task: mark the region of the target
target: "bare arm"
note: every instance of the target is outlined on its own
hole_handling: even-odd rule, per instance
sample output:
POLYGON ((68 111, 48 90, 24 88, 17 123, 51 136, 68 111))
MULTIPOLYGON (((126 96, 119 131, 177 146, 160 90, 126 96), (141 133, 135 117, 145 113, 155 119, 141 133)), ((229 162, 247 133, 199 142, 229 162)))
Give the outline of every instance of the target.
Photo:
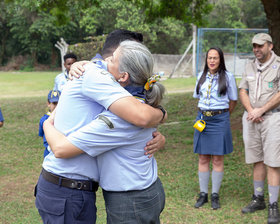
POLYGON ((229 113, 231 114, 233 111, 237 103, 237 101, 234 101, 230 100, 229 103, 229 113))
MULTIPOLYGON (((249 97, 248 92, 246 89, 242 89, 241 87, 239 94, 241 102, 245 109, 248 113, 247 120, 252 120, 253 117, 251 113, 252 112, 254 108, 251 105, 249 97)), ((254 121, 257 122, 262 122, 264 118, 260 117, 259 118, 254 121)))
POLYGON ((109 108, 110 111, 123 119, 137 126, 146 128, 158 126, 157 125, 164 122, 167 118, 167 112, 164 117, 163 119, 163 112, 159 109, 154 108, 146 104, 141 103, 141 102, 133 97, 124 97, 114 102, 109 108))
POLYGON ((84 153, 83 151, 78 148, 68 141, 66 137, 53 126, 51 119, 48 119, 44 122, 43 127, 46 139, 50 147, 56 158, 70 158, 78 155, 84 153))
POLYGON ((0 126, 1 128, 4 124, 3 120, 1 123, 0 121, 0 126))
POLYGON ((240 89, 240 98, 243 105, 244 106, 248 113, 248 115, 247 119, 256 122, 258 122, 263 120, 262 115, 268 111, 276 107, 280 104, 280 92, 276 93, 263 107, 257 108, 253 108, 250 103, 249 97, 247 91, 244 89, 240 89))
POLYGON ((248 113, 249 112, 253 110, 253 109, 250 102, 249 96, 247 90, 243 89, 240 89, 240 90, 239 94, 242 105, 244 106, 248 113))
POLYGON ((251 110, 252 118, 253 122, 256 119, 260 117, 265 113, 273 109, 279 105, 280 103, 280 92, 277 93, 263 106, 259 108, 254 108, 252 112, 251 110))

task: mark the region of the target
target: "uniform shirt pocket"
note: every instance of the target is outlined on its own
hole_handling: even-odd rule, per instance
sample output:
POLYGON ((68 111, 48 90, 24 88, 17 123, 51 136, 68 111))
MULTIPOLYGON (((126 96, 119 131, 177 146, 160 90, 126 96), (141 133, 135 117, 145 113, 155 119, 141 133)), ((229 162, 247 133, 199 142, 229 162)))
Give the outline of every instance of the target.
POLYGON ((255 92, 255 88, 256 82, 255 76, 248 76, 247 75, 246 80, 248 83, 250 96, 252 93, 254 96, 255 92))
POLYGON ((278 91, 279 87, 279 77, 278 77, 276 72, 271 72, 264 77, 263 86, 263 91, 267 93, 276 92, 278 91))

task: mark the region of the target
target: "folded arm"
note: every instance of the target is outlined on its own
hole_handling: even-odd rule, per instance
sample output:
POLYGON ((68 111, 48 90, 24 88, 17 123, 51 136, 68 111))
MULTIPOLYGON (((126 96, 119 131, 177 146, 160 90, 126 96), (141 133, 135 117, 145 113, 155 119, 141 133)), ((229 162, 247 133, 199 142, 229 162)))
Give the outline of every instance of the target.
POLYGON ((81 150, 74 145, 69 141, 68 140, 65 135, 58 131, 53 125, 51 119, 48 119, 44 122, 43 127, 46 139, 50 147, 56 158, 70 158, 78 155, 83 153, 85 152, 81 150))
POLYGON ((141 103, 140 101, 135 98, 131 96, 132 97, 125 97, 118 100, 113 103, 109 108, 110 111, 125 120, 137 126, 146 128, 153 127, 154 127, 164 122, 167 118, 167 113, 164 115, 162 111, 160 109, 154 108, 146 104, 141 103))

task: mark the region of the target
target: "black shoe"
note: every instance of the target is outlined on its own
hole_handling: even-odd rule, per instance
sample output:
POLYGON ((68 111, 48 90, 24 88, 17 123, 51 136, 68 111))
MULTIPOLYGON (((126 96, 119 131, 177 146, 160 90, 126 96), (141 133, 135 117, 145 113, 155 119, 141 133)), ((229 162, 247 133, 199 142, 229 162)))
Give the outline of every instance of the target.
POLYGON ((212 209, 214 209, 215 210, 220 208, 219 195, 218 193, 212 193, 211 196, 211 205, 212 209))
POLYGON ((274 204, 269 204, 268 207, 268 224, 275 224, 279 223, 280 219, 279 214, 278 203, 276 202, 272 203, 274 204))
POLYGON ((242 213, 252 213, 258 210, 262 210, 266 208, 265 202, 264 200, 264 196, 257 196, 253 195, 252 200, 247 206, 242 209, 242 213))
POLYGON ((200 192, 199 197, 194 207, 197 208, 201 207, 206 203, 208 202, 208 194, 203 192, 200 192))

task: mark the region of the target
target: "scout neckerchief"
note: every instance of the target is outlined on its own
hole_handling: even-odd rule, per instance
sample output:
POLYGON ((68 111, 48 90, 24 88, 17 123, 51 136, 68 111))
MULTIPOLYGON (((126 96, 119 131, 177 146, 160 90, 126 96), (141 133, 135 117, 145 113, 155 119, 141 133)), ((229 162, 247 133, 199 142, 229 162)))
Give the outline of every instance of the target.
POLYGON ((208 104, 208 107, 210 104, 211 92, 213 80, 214 78, 218 73, 212 74, 208 71, 207 76, 208 76, 210 80, 209 81, 207 93, 206 98, 204 101, 205 104, 208 104), (207 102, 208 99, 208 103, 207 102))
POLYGON ((129 85, 125 87, 124 87, 128 92, 136 98, 141 100, 141 101, 145 102, 145 97, 144 88, 143 86, 139 86, 129 85))
POLYGON ((69 75, 66 69, 64 72, 64 75, 67 81, 69 81, 70 77, 69 79, 69 75))
POLYGON ((272 50, 271 52, 272 54, 270 59, 266 62, 263 64, 261 64, 256 58, 255 62, 257 67, 256 79, 255 88, 255 101, 258 101, 261 94, 262 83, 261 80, 261 73, 267 69, 271 64, 274 61, 275 57, 276 57, 274 52, 272 50))

